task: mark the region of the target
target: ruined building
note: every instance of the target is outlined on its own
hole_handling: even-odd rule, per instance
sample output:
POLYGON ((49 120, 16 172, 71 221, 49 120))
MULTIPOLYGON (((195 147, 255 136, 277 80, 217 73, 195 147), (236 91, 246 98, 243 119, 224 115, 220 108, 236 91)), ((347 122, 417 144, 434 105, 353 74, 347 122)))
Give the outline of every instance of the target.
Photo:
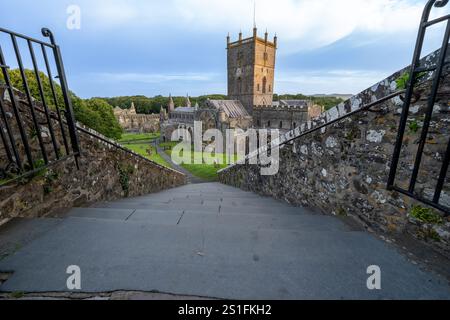
POLYGON ((160 131, 160 116, 156 114, 137 114, 134 103, 132 103, 130 109, 122 109, 119 107, 114 108, 114 114, 120 125, 126 132, 136 132, 155 133, 160 131))

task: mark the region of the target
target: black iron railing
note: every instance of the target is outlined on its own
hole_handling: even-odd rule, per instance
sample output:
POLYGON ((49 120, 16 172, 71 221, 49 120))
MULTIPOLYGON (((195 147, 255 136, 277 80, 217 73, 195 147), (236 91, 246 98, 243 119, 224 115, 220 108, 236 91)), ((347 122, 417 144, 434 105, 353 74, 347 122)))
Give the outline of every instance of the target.
POLYGON ((0 174, 0 181, 9 181, 33 172, 39 169, 72 156, 76 159, 80 154, 80 150, 73 110, 61 53, 52 33, 49 29, 42 29, 43 36, 49 38, 49 43, 8 30, 0 28, 1 41, 6 38, 13 52, 8 56, 4 53, 4 49, 8 43, 0 43, 0 68, 3 79, 0 83, 0 92, 5 91, 0 98, 0 136, 7 161, 1 161, 0 174), (17 67, 21 80, 21 87, 15 88, 12 80, 10 66, 17 67), (19 44, 24 44, 27 49, 31 66, 25 67, 23 56, 19 44), (44 81, 41 77, 42 73, 48 77, 50 92, 45 92, 44 81), (38 93, 33 97, 29 82, 36 81, 38 93), (54 79, 58 79, 62 99, 58 99, 57 85, 54 79), (53 61, 56 70, 55 77, 51 69, 53 61), (44 66, 44 70, 39 69, 39 60, 44 66), (30 79, 30 71, 34 75, 34 79, 30 79), (19 92, 23 92, 24 99, 19 92), (64 152, 60 146, 62 143, 64 152))
POLYGON ((440 173, 434 192, 433 199, 426 199, 415 192, 416 183, 428 134, 434 107, 438 91, 441 81, 448 48, 450 33, 450 14, 433 20, 429 20, 431 11, 433 7, 443 7, 447 5, 448 0, 430 0, 425 7, 421 21, 414 54, 412 62, 399 126, 398 133, 391 164, 387 187, 390 190, 395 190, 443 211, 448 215, 450 212, 450 208, 440 204, 441 195, 447 174, 450 158, 450 139, 445 153, 440 173), (429 96, 421 133, 413 168, 408 188, 404 189, 395 184, 399 161, 410 107, 414 91, 418 76, 424 72, 430 72, 432 84, 431 91, 429 96), (427 28, 442 22, 446 22, 446 28, 438 60, 436 65, 431 67, 424 67, 420 66, 420 60, 427 28))

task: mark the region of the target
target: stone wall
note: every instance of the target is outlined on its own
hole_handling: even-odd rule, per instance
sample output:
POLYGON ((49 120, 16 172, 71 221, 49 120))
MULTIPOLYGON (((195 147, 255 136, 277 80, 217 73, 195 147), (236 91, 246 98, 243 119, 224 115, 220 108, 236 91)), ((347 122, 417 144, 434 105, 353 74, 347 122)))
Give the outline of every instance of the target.
POLYGON ((309 121, 312 117, 316 117, 322 112, 322 107, 308 103, 307 105, 303 106, 257 106, 253 111, 253 121, 256 127, 261 128, 271 128, 276 129, 289 130, 309 121))
MULTIPOLYGON (((441 218, 442 214, 435 210, 428 210, 424 204, 397 192, 388 191, 386 187, 394 145, 396 138, 402 104, 402 95, 373 107, 368 111, 362 110, 322 130, 299 137, 304 132, 316 126, 332 121, 396 91, 397 87, 396 80, 408 69, 404 69, 359 94, 348 101, 330 110, 311 122, 281 137, 281 142, 294 138, 290 143, 285 144, 280 151, 280 172, 273 176, 260 176, 260 167, 255 165, 235 165, 219 172, 219 178, 221 182, 280 199, 296 205, 315 207, 327 214, 352 216, 367 227, 380 232, 394 233, 407 232, 428 243, 450 257, 450 218, 441 218), (427 216, 419 216, 420 210, 426 210, 427 216)), ((450 135, 449 122, 450 81, 447 68, 434 110, 430 131, 428 135, 416 190, 422 196, 430 198, 435 186, 450 135)), ((426 81, 417 89, 408 120, 396 184, 405 188, 409 181, 416 152, 419 134, 424 117, 424 109, 430 89, 430 81, 426 81)), ((441 205, 450 206, 450 193, 449 176, 447 178, 441 199, 441 205)), ((423 60, 423 65, 431 65, 436 59, 437 51, 423 60)))
POLYGON ((116 117, 121 127, 127 132, 135 132, 152 133, 156 133, 160 131, 160 118, 159 114, 142 114, 128 115, 130 114, 118 115, 116 113, 116 117))
MULTIPOLYGON (((142 157, 135 153, 121 149, 121 146, 93 131, 79 125, 79 136, 82 153, 78 160, 81 169, 77 170, 74 156, 42 170, 30 177, 24 178, 0 187, 0 221, 16 217, 39 217, 52 215, 76 206, 85 206, 100 201, 108 201, 130 196, 138 196, 186 184, 186 177, 181 173, 159 165, 142 157)), ((39 121, 47 150, 51 151, 51 144, 48 135, 48 129, 42 114, 38 113, 39 121)), ((19 95, 21 111, 27 132, 31 132, 31 124, 27 113, 28 107, 23 104, 23 96, 19 95)), ((61 132, 58 128, 57 123, 53 123, 61 154, 64 155, 61 132)), ((38 159, 40 149, 36 147, 37 139, 29 139, 33 149, 33 158, 38 159)), ((0 147, 1 163, 5 163, 4 154, 0 147)), ((7 108, 11 105, 5 100, 7 108)))

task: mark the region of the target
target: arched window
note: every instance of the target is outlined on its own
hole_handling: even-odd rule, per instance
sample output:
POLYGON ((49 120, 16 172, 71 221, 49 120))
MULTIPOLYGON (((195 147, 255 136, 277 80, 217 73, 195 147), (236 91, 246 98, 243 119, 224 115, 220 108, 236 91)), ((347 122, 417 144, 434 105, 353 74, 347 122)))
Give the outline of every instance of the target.
POLYGON ((257 84, 257 90, 259 93, 260 89, 260 84, 257 84))
POLYGON ((280 129, 284 128, 283 127, 283 123, 284 122, 280 121, 279 126, 280 129))
POLYGON ((238 78, 237 83, 238 88, 238 92, 239 94, 242 93, 242 79, 240 78, 238 78))
POLYGON ((265 76, 263 79, 262 89, 262 93, 266 93, 267 82, 267 78, 265 76))
POLYGON ((270 129, 271 126, 271 122, 269 120, 267 125, 270 129))

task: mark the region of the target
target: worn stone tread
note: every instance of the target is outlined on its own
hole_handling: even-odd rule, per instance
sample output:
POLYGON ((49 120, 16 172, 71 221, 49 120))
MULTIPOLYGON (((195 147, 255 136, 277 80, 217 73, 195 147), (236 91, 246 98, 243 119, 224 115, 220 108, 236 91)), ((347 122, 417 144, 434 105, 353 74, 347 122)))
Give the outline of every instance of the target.
POLYGON ((2 291, 46 292, 51 291, 65 291, 66 267, 72 264, 80 265, 83 273, 83 292, 101 292, 119 290, 159 291, 180 294, 240 299, 265 299, 366 298, 429 298, 444 299, 450 297, 446 282, 434 275, 423 272, 390 247, 367 234, 359 232, 301 232, 297 230, 249 229, 222 227, 201 227, 159 226, 110 220, 92 220, 81 218, 68 218, 53 230, 21 250, 12 257, 1 262, 0 269, 16 270, 11 278, 0 287, 2 291), (383 291, 371 291, 366 288, 366 267, 376 262, 383 270, 383 291))
POLYGON ((43 234, 0 262, 0 271, 14 271, 11 277, 0 286, 0 291, 49 292, 66 292, 67 265, 79 265, 82 271, 82 291, 90 293, 123 291, 155 291, 181 295, 235 299, 450 299, 450 288, 446 280, 437 274, 424 271, 390 245, 365 232, 355 231, 335 217, 315 214, 309 209, 290 206, 271 199, 260 200, 260 196, 246 197, 246 193, 218 184, 187 185, 186 186, 157 194, 159 199, 177 200, 173 204, 153 203, 154 195, 101 204, 96 208, 78 208, 43 234), (370 264, 380 266, 382 273, 382 290, 367 290, 367 268, 370 264), (223 206, 211 198, 214 192, 223 189, 229 193, 222 198, 223 206), (184 192, 181 197, 187 197, 187 202, 179 201, 181 188, 184 192), (192 196, 192 204, 187 196, 192 196))

